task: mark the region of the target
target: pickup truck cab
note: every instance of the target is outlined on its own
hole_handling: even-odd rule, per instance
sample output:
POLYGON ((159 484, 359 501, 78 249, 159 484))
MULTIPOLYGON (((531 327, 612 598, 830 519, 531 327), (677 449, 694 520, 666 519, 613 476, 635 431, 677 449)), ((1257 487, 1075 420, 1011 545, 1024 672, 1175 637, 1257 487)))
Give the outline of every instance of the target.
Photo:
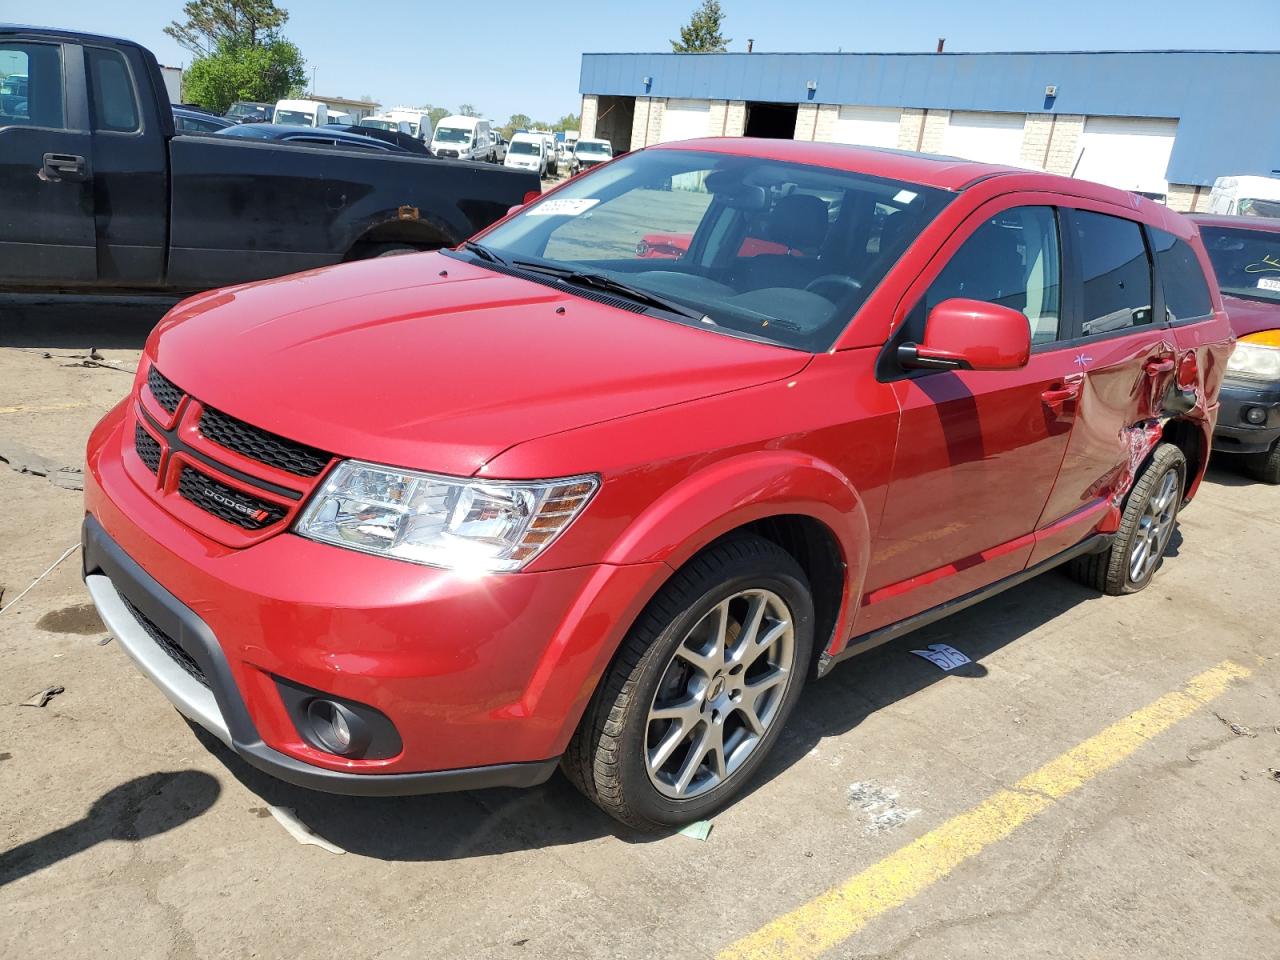
POLYGON ((1213 445, 1214 452, 1235 455, 1255 478, 1270 484, 1280 484, 1280 219, 1255 216, 1194 215, 1221 291, 1225 307, 1238 343, 1227 365, 1221 391, 1221 408, 1213 445))
POLYGON ((321 127, 329 122, 329 111, 327 105, 318 101, 299 99, 286 99, 276 102, 273 122, 280 125, 315 127, 321 127))
POLYGON ((539 185, 535 175, 442 162, 403 151, 331 150, 220 135, 178 136, 157 62, 147 50, 129 41, 72 32, 0 25, 0 54, 27 76, 28 97, 0 100, 0 285, 10 288, 57 290, 194 290, 265 278, 378 254, 452 246, 497 219, 539 185))
POLYGON ((806 683, 837 663, 1061 564, 1097 591, 1122 596, 1150 585, 1205 468, 1231 332, 1194 224, 1158 204, 1085 181, 940 157, 799 141, 715 138, 651 146, 563 184, 453 251, 352 264, 194 297, 175 307, 149 338, 132 390, 88 440, 83 564, 91 594, 112 634, 178 708, 254 765, 292 782, 337 792, 383 794, 540 783, 560 764, 586 795, 622 822, 652 829, 706 817, 738 795, 778 741, 806 683), (673 261, 636 257, 637 235, 689 233, 688 252, 673 261), (1179 306, 1189 279, 1209 298, 1199 316, 1179 306), (749 236, 769 236, 789 253, 743 253, 749 236))

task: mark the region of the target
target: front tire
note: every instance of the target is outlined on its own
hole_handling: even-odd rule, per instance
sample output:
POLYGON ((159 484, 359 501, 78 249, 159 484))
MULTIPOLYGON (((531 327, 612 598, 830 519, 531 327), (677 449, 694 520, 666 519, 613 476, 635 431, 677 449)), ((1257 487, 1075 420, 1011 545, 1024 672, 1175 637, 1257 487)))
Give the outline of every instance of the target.
POLYGON ((763 537, 743 536, 715 545, 685 565, 654 597, 628 634, 594 696, 561 764, 567 775, 586 796, 621 823, 643 829, 662 829, 706 818, 737 796, 772 748, 800 694, 811 657, 813 638, 813 602, 805 574, 791 555, 763 537))
POLYGON ((1071 572, 1081 582, 1111 596, 1136 593, 1148 586, 1161 564, 1176 527, 1177 516, 1186 486, 1187 462, 1181 450, 1173 444, 1161 443, 1156 448, 1146 467, 1137 478, 1126 500, 1119 528, 1110 547, 1101 553, 1085 555, 1072 562, 1071 572))
POLYGON ((1250 475, 1264 483, 1275 485, 1280 484, 1280 440, 1271 446, 1270 452, 1250 456, 1246 462, 1246 469, 1250 475))

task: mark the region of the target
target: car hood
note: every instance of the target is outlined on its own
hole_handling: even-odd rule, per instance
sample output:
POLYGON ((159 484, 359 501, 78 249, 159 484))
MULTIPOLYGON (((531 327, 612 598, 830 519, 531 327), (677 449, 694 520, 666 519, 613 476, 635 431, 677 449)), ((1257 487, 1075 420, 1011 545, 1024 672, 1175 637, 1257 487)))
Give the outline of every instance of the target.
POLYGON ((1280 304, 1265 303, 1255 300, 1239 298, 1223 294, 1223 301, 1233 332, 1237 337, 1241 337, 1266 330, 1280 329, 1280 304))
POLYGON ((197 399, 247 422, 338 455, 468 476, 504 450, 526 440, 792 376, 807 365, 809 354, 733 338, 586 299, 553 286, 497 273, 439 253, 374 259, 201 294, 178 305, 152 335, 147 351, 163 374, 197 399))

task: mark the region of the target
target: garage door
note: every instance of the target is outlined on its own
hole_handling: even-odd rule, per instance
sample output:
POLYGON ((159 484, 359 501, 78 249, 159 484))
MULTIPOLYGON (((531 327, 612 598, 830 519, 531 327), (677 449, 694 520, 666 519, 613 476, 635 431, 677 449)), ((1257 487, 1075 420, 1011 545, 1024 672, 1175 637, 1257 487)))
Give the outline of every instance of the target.
POLYGON ((983 162, 1018 166, 1020 162, 1025 114, 962 112, 952 112, 943 141, 942 153, 956 157, 983 162))
POLYGON ((709 131, 709 101, 670 99, 666 104, 662 126, 661 142, 665 142, 703 137, 707 136, 709 131))
POLYGON ((1090 180, 1122 189, 1165 194, 1168 188, 1166 174, 1177 128, 1177 121, 1171 119, 1101 117, 1089 117, 1086 121, 1079 143, 1079 158, 1075 174, 1078 178, 1090 180))
POLYGON ((900 108, 857 106, 841 106, 833 135, 834 142, 877 147, 897 148, 899 129, 902 112, 900 108))

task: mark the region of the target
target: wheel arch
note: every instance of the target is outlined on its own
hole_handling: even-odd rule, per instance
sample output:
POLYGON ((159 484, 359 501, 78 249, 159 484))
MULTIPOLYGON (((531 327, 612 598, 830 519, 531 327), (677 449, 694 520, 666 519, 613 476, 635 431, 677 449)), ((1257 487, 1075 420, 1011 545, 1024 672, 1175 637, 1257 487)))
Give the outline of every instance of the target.
POLYGON ((1187 461, 1187 471, 1184 480, 1183 498, 1185 503, 1193 497, 1207 466, 1210 441, 1205 427, 1200 422, 1183 417, 1169 420, 1162 429, 1161 440, 1179 447, 1187 461))
POLYGON ((344 261, 362 260, 378 247, 385 244, 407 244, 422 250, 433 250, 452 245, 455 241, 452 232, 445 226, 420 217, 416 208, 405 211, 403 207, 401 212, 392 217, 367 228, 353 241, 344 257, 344 261))

